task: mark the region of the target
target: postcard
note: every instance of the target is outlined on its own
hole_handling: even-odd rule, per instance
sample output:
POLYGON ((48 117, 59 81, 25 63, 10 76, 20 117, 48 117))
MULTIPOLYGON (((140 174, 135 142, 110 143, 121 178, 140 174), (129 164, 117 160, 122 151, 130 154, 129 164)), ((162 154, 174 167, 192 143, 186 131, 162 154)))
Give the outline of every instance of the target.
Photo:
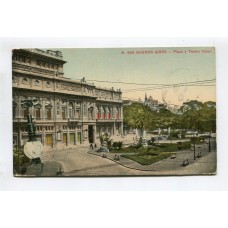
POLYGON ((15 177, 69 177, 156 176, 215 175, 217 167, 216 132, 216 78, 215 47, 123 47, 121 48, 98 48, 16 49, 12 50, 12 87, 13 97, 12 110, 13 132, 12 138, 13 148, 13 172, 15 177))

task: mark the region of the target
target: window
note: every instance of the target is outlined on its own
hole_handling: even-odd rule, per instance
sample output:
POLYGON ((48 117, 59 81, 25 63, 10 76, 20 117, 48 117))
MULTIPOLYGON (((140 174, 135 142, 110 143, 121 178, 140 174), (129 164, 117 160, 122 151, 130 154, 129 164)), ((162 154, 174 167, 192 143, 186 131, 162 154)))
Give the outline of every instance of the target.
POLYGON ((110 119, 110 110, 109 106, 106 110, 106 118, 109 119, 110 119))
POLYGON ((13 109, 13 118, 17 117, 16 116, 16 106, 14 104, 13 109))
POLYGON ((46 87, 50 88, 51 87, 51 83, 50 82, 46 82, 46 87))
POLYGON ((69 118, 72 119, 73 119, 73 103, 71 102, 70 101, 68 109, 69 113, 69 118))
POLYGON ((30 108, 26 107, 24 108, 23 109, 23 113, 24 119, 27 119, 27 117, 29 113, 29 109, 30 108))
POLYGON ((104 107, 101 107, 101 119, 104 119, 105 117, 105 111, 104 107))
POLYGON ((41 119, 41 113, 40 108, 36 108, 35 111, 36 120, 37 118, 38 120, 41 119))
POLYGON ((40 66, 41 66, 41 61, 37 60, 37 65, 40 66))
POLYGON ((115 118, 118 119, 119 119, 119 110, 116 106, 115 111, 115 118))
POLYGON ((66 118, 66 109, 64 109, 66 108, 62 109, 62 119, 65 120, 66 118))
POLYGON ((22 82, 23 84, 27 84, 28 83, 28 79, 27 78, 23 78, 22 82))
POLYGON ((51 120, 51 110, 52 109, 48 108, 46 110, 46 115, 48 120, 51 120))
POLYGON ((31 64, 31 59, 30 58, 26 58, 26 63, 31 64))
POLYGON ((92 120, 93 118, 93 107, 90 107, 88 110, 88 116, 89 120, 92 120))
POLYGON ((13 83, 14 83, 18 82, 16 81, 16 77, 13 76, 12 79, 13 83))
POLYGON ((21 62, 25 62, 24 63, 26 62, 26 58, 23 56, 21 56, 21 62))
POLYGON ((39 80, 35 80, 34 86, 35 84, 35 86, 39 86, 40 85, 40 81, 39 80))
POLYGON ((76 119, 80 119, 80 110, 76 110, 76 111, 75 115, 76 119))
POLYGON ((84 107, 84 116, 87 116, 87 104, 85 103, 83 107, 84 107))
POLYGON ((99 109, 100 108, 96 107, 96 119, 99 119, 100 118, 99 113, 99 109))

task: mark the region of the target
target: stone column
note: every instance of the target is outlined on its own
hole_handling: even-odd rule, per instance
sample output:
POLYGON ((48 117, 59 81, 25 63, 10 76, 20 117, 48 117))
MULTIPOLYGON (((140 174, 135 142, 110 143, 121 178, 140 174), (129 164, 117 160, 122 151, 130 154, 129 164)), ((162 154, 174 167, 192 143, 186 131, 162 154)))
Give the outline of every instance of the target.
POLYGON ((93 130, 94 131, 93 134, 93 138, 94 144, 96 142, 96 138, 97 132, 96 125, 95 123, 93 130))
POLYGON ((120 134, 123 135, 123 122, 121 122, 121 125, 120 134))
POLYGON ((19 94, 18 99, 18 105, 17 103, 18 107, 17 109, 18 111, 18 112, 16 116, 19 118, 21 118, 21 97, 19 94))
POLYGON ((41 103, 42 107, 41 108, 41 118, 44 122, 45 118, 45 103, 44 98, 42 98, 41 103))
POLYGON ((69 116, 69 101, 67 99, 66 106, 66 117, 68 120, 69 116))
POLYGON ((55 141, 55 137, 56 139, 55 134, 57 133, 53 132, 55 133, 52 133, 52 146, 51 144, 52 148, 53 148, 56 142, 55 141))
POLYGON ((114 121, 113 126, 113 135, 117 134, 116 133, 116 123, 114 121))
POLYGON ((43 145, 47 144, 46 143, 46 135, 45 130, 41 129, 43 130, 43 145))
POLYGON ((76 146, 78 142, 77 133, 78 133, 77 130, 77 124, 75 127, 75 144, 76 146))
POLYGON ((70 142, 70 137, 69 128, 67 131, 67 146, 69 146, 70 142))

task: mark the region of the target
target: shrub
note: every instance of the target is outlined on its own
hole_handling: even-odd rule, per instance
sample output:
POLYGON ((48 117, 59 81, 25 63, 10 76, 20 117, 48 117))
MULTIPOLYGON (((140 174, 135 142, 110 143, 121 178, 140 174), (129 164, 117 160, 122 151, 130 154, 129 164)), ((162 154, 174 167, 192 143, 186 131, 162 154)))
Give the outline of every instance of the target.
POLYGON ((119 149, 119 151, 122 147, 123 143, 120 141, 116 141, 118 142, 113 142, 113 145, 111 145, 115 148, 113 149, 119 149))
POLYGON ((23 174, 24 171, 24 169, 26 173, 26 168, 24 167, 30 163, 30 159, 24 154, 23 147, 21 147, 20 154, 20 162, 19 159, 18 149, 16 148, 14 148, 13 153, 13 161, 14 173, 17 174, 23 174))

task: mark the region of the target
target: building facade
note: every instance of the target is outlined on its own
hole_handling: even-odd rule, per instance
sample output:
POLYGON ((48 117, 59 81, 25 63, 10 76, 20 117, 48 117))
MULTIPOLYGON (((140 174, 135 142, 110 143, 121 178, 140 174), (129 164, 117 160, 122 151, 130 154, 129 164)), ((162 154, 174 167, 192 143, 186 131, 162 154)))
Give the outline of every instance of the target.
POLYGON ((69 79, 64 76, 63 66, 66 64, 60 51, 33 49, 17 49, 13 50, 12 61, 12 76, 13 98, 13 138, 14 144, 18 144, 19 140, 22 146, 28 140, 27 127, 27 115, 30 113, 35 124, 37 139, 41 141, 46 149, 51 148, 59 149, 66 147, 89 143, 98 143, 100 136, 106 133, 110 136, 123 135, 123 116, 122 93, 120 89, 118 90, 97 87, 92 83, 86 82, 85 78, 79 81, 69 79), (24 105, 24 100, 33 100, 33 107, 28 107, 24 105))

